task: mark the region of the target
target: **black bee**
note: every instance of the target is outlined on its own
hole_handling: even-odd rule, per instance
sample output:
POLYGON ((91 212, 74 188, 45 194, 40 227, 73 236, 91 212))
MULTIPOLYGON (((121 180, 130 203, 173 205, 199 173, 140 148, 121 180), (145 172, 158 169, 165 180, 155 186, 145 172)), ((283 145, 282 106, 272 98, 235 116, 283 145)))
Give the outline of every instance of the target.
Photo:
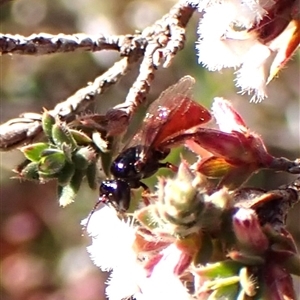
POLYGON ((185 76, 177 83, 166 90, 150 105, 141 127, 113 162, 111 166, 110 171, 114 178, 110 180, 106 180, 101 183, 99 191, 100 195, 99 202, 111 203, 118 211, 124 212, 129 209, 131 194, 131 189, 142 187, 147 190, 147 186, 141 180, 149 177, 156 173, 160 167, 172 167, 172 164, 160 162, 170 153, 170 148, 183 143, 185 139, 184 134, 187 130, 198 127, 211 120, 211 115, 208 110, 191 99, 191 90, 195 82, 193 78, 189 76, 185 76))

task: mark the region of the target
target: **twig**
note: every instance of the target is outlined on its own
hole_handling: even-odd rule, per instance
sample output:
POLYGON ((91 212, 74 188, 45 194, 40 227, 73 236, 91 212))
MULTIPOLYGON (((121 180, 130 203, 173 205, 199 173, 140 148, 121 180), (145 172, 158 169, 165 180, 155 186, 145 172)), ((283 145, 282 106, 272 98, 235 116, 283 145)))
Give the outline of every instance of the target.
POLYGON ((271 227, 277 228, 286 227, 286 221, 289 210, 297 203, 300 201, 300 176, 290 184, 279 187, 277 190, 273 190, 266 193, 264 197, 272 199, 272 201, 267 201, 267 203, 258 208, 257 212, 261 220, 267 222, 273 226, 271 227))
MULTIPOLYGON (((130 66, 133 61, 126 57, 114 64, 107 72, 96 78, 90 85, 79 90, 73 95, 66 100, 56 105, 54 109, 49 112, 54 116, 58 116, 64 120, 72 119, 77 114, 85 110, 86 107, 93 102, 96 94, 101 94, 114 84, 129 70, 130 66)), ((23 144, 32 142, 42 131, 41 124, 41 115, 39 114, 26 113, 17 118, 8 121, 0 126, 0 150, 5 151, 13 149, 23 144)))
POLYGON ((92 36, 84 34, 79 34, 67 35, 63 34, 53 35, 45 33, 38 34, 33 34, 27 37, 19 35, 4 34, 0 34, 0 54, 39 55, 79 51, 89 51, 94 52, 104 50, 112 50, 119 51, 123 55, 129 55, 132 48, 137 48, 144 49, 147 42, 147 40, 139 35, 108 36, 102 35, 92 36))
POLYGON ((0 125, 0 150, 5 151, 13 149, 25 143, 31 143, 34 139, 38 137, 42 130, 41 125, 41 115, 32 113, 24 113, 18 118, 12 119, 3 124, 0 125))
POLYGON ((257 213, 262 224, 270 223, 274 229, 275 228, 279 229, 286 226, 286 220, 288 212, 296 203, 300 201, 300 176, 290 184, 284 185, 275 190, 265 191, 259 189, 247 188, 243 188, 236 191, 235 194, 236 207, 244 207, 254 209, 257 213))
POLYGON ((115 109, 122 109, 131 117, 142 102, 143 103, 150 89, 151 82, 153 81, 155 71, 163 59, 164 61, 163 67, 168 67, 177 52, 183 49, 185 40, 185 28, 192 15, 196 8, 187 3, 187 1, 180 1, 172 7, 171 10, 153 25, 147 28, 142 32, 142 36, 149 38, 150 36, 152 38, 147 45, 143 60, 140 67, 139 75, 130 90, 124 103, 116 106, 115 109))
POLYGON ((55 116, 60 116, 62 119, 67 120, 73 117, 86 109, 86 107, 94 101, 94 97, 98 94, 103 94, 108 88, 114 84, 123 76, 124 76, 129 69, 130 65, 133 61, 126 57, 124 57, 119 61, 114 64, 110 69, 100 76, 87 86, 79 90, 73 95, 62 102, 56 105, 54 109, 50 112, 55 116))
POLYGON ((114 110, 119 111, 123 111, 128 115, 129 119, 134 113, 141 103, 143 103, 146 98, 146 96, 149 92, 151 83, 154 78, 154 73, 156 68, 153 62, 153 55, 158 47, 156 44, 152 44, 147 47, 142 63, 141 63, 139 71, 139 75, 133 85, 130 89, 127 95, 125 102, 114 107, 114 110))

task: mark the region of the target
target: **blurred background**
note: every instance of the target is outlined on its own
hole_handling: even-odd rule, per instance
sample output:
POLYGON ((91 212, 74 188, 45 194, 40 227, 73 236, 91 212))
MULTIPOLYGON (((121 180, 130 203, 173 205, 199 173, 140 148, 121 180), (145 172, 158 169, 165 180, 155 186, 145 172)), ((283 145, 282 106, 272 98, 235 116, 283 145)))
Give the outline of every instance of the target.
MULTIPOLYGON (((75 203, 63 209, 58 206, 55 181, 43 185, 11 179, 13 175, 12 169, 22 161, 22 155, 15 150, 10 152, 0 153, 0 253, 1 267, 0 290, 1 300, 34 300, 38 299, 53 300, 67 299, 78 300, 105 300, 103 283, 106 275, 101 273, 91 262, 86 251, 89 240, 82 231, 80 223, 89 213, 97 199, 97 193, 82 187, 75 203)), ((194 93, 195 98, 209 108, 214 96, 221 96, 231 100, 234 106, 244 118, 250 128, 261 135, 271 154, 278 156, 283 156, 293 159, 300 157, 299 65, 299 51, 274 81, 269 86, 269 98, 258 104, 249 103, 249 97, 238 95, 233 83, 233 70, 226 70, 221 73, 209 72, 198 65, 195 51, 196 29, 199 15, 195 14, 188 27, 187 43, 185 49, 178 54, 173 63, 168 69, 159 69, 156 73, 149 97, 150 101, 154 100, 163 90, 183 76, 188 74, 196 78, 197 82, 194 93)), ((1 33, 28 35, 43 32, 50 33, 125 34, 144 29, 165 14, 175 2, 170 0, 128 1, 112 0, 108 1, 90 0, 18 0, 8 2, 0 6, 1 33)), ((0 124, 25 112, 41 112, 42 107, 50 109, 101 74, 119 58, 118 53, 104 51, 100 53, 72 53, 35 57, 31 56, 5 55, 0 57, 0 124)), ((104 95, 98 96, 96 105, 90 108, 90 112, 104 112, 110 107, 122 102, 138 73, 138 64, 134 69, 104 95)), ((265 171, 256 175, 247 185, 271 189, 292 181, 294 177, 287 175, 265 171)), ((291 211, 288 222, 289 228, 296 240, 300 242, 299 204, 291 211)), ((177 162, 179 151, 172 153, 171 161, 177 162)))

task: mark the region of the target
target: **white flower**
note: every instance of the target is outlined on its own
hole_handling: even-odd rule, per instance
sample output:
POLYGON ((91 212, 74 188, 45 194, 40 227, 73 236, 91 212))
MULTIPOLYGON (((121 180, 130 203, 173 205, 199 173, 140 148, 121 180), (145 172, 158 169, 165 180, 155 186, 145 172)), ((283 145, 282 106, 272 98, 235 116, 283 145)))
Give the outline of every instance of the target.
POLYGON ((141 292, 134 295, 137 300, 154 300, 152 299, 161 300, 169 299, 176 300, 187 300, 191 299, 190 296, 180 280, 175 274, 174 270, 180 260, 182 253, 174 244, 172 244, 161 252, 162 257, 159 261, 154 267, 152 271, 150 276, 146 278, 141 277, 140 284, 141 292))
POLYGON ((126 257, 122 265, 115 268, 112 272, 107 282, 106 294, 109 300, 120 300, 128 298, 133 295, 135 296, 140 294, 140 288, 138 284, 141 278, 146 278, 146 274, 144 269, 139 265, 126 260, 126 257))
MULTIPOLYGON (((136 232, 131 221, 125 222, 119 219, 114 209, 104 205, 92 215, 87 225, 87 232, 92 238, 92 244, 88 247, 88 251, 95 265, 99 267, 102 271, 113 270, 107 283, 106 293, 109 300, 119 300, 133 296, 139 300, 150 300, 154 299, 161 300, 168 299, 181 300, 190 299, 188 293, 180 280, 175 274, 175 269, 182 256, 182 252, 172 245, 160 252, 149 254, 136 253, 133 246, 136 236, 136 232), (156 255, 159 259, 150 260, 156 255), (146 263, 147 267, 144 267, 146 263)), ((82 224, 86 224, 87 220, 84 220, 82 224)))
MULTIPOLYGON (((92 215, 87 225, 87 232, 92 238, 92 243, 87 249, 95 265, 99 267, 103 271, 113 270, 109 280, 107 281, 108 286, 106 290, 107 295, 110 300, 120 300, 124 298, 129 297, 139 291, 138 283, 138 279, 141 276, 145 276, 145 272, 138 263, 136 254, 132 247, 135 239, 135 230, 131 221, 126 222, 119 219, 114 209, 108 206, 104 205, 92 215)), ((83 224, 86 224, 87 220, 83 220, 83 224)))
MULTIPOLYGON (((113 209, 108 206, 104 205, 100 209, 93 213, 87 225, 87 232, 92 238, 92 245, 87 248, 95 265, 100 267, 102 271, 108 271, 123 263, 124 257, 128 260, 135 260, 136 258, 135 253, 132 248, 132 245, 135 238, 135 231, 133 227, 130 223, 130 221, 126 222, 120 220, 117 215, 114 209, 113 209)), ((88 221, 86 219, 83 223, 88 221)))
MULTIPOLYGON (((241 93, 255 94, 251 100, 256 102, 260 101, 267 96, 266 91, 266 86, 284 65, 298 47, 300 38, 299 31, 300 23, 293 11, 297 11, 297 2, 281 0, 276 1, 258 0, 225 0, 211 1, 207 0, 205 1, 198 1, 198 7, 199 11, 203 11, 203 17, 200 21, 198 29, 199 39, 196 47, 198 51, 199 62, 212 71, 220 70, 223 68, 239 68, 237 73, 236 85, 241 88, 241 93)), ((191 2, 194 6, 197 1, 193 0, 191 2)))
POLYGON ((266 88, 267 80, 269 73, 269 58, 271 57, 272 53, 269 48, 258 42, 254 42, 252 46, 244 57, 244 61, 240 69, 236 72, 237 76, 236 81, 236 85, 242 89, 242 93, 247 93, 249 94, 253 92, 255 93, 255 97, 250 100, 258 103, 267 96, 266 92, 266 88))

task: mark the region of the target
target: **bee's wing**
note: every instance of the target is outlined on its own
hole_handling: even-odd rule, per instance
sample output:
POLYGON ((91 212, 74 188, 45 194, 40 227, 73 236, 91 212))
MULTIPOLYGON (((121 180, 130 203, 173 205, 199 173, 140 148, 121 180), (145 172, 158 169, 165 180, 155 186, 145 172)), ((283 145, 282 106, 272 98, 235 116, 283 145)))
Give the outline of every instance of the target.
POLYGON ((182 130, 179 117, 186 113, 186 108, 189 107, 188 103, 191 102, 197 104, 191 100, 190 100, 192 88, 195 82, 193 78, 189 76, 186 76, 182 78, 175 84, 170 87, 160 94, 159 98, 152 103, 149 107, 140 128, 126 146, 125 148, 133 147, 137 145, 144 145, 146 148, 151 146, 158 147, 161 141, 162 141, 179 130, 182 130))

